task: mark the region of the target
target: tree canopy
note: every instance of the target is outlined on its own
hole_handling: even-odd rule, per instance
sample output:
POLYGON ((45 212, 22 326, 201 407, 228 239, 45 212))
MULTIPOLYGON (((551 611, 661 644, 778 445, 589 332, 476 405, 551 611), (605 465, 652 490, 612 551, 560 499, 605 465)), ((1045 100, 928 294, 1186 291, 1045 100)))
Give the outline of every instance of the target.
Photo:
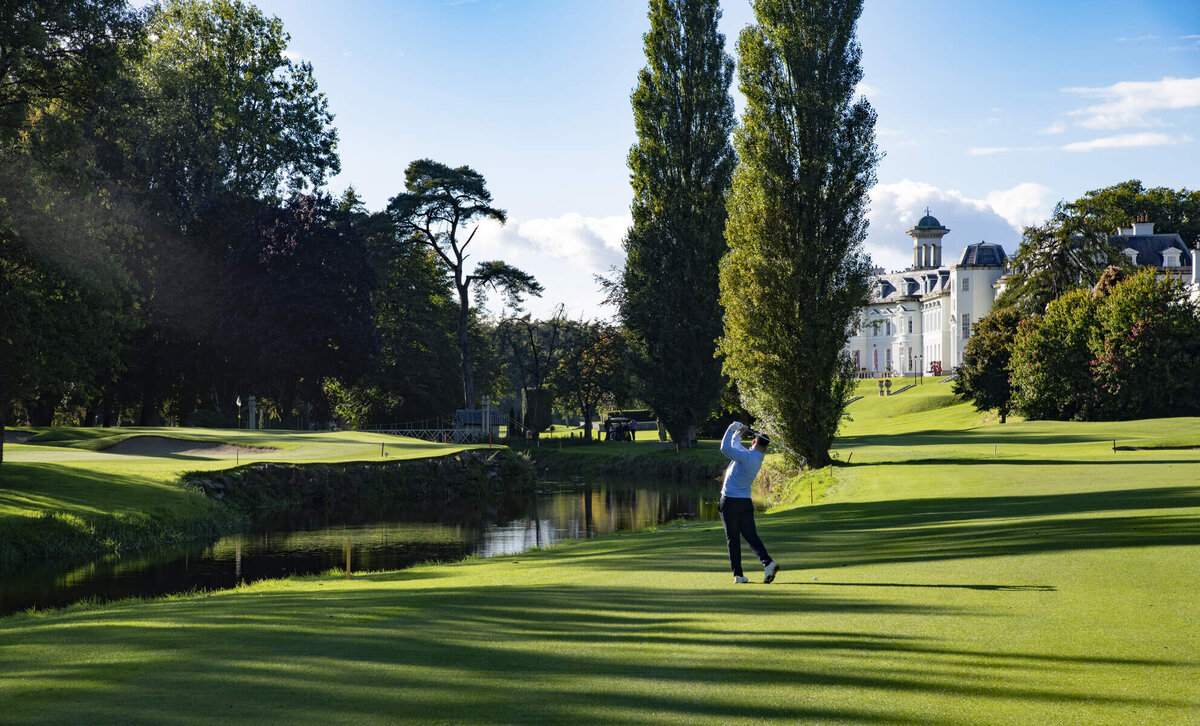
POLYGON ((427 158, 411 162, 405 173, 405 191, 390 199, 388 212, 397 228, 399 238, 427 246, 445 264, 458 297, 458 338, 463 379, 463 401, 466 408, 475 407, 475 385, 472 352, 469 336, 470 314, 470 294, 473 287, 487 286, 502 290, 515 304, 526 294, 540 296, 542 288, 533 277, 501 261, 481 262, 473 272, 468 272, 466 251, 479 228, 473 225, 485 219, 503 223, 507 220, 504 210, 492 206, 492 197, 481 174, 467 166, 452 168, 427 158))
POLYGON ((721 14, 717 0, 650 0, 650 29, 644 37, 647 64, 640 72, 632 102, 638 139, 628 155, 634 193, 633 224, 624 241, 627 259, 621 280, 621 317, 638 361, 639 393, 660 418, 678 448, 696 444, 697 428, 712 410, 723 386, 715 341, 721 332, 718 266, 725 249, 724 232, 726 216, 724 196, 729 187, 736 158, 728 138, 734 126, 734 106, 729 90, 733 75, 733 61, 725 51, 725 37, 716 30, 721 14))
POLYGON ((730 250, 721 263, 720 276, 725 332, 719 343, 726 373, 734 379, 746 405, 766 431, 820 467, 830 461, 829 448, 855 383, 853 363, 844 351, 852 324, 866 302, 870 264, 861 246, 866 232, 866 194, 874 182, 878 155, 874 140, 875 113, 867 101, 854 95, 861 76, 861 50, 854 36, 862 2, 822 3, 758 0, 753 3, 757 23, 743 30, 738 42, 740 87, 748 103, 734 139, 739 158, 730 197, 726 236, 730 250))

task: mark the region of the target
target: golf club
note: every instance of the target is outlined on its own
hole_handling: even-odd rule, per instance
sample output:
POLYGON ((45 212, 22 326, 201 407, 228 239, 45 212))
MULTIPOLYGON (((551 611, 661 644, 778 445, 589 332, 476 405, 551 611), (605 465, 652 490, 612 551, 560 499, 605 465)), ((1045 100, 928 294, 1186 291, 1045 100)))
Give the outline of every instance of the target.
POLYGON ((769 433, 752 429, 748 425, 743 428, 752 435, 756 435, 760 433, 766 434, 771 444, 778 446, 800 459, 802 468, 807 465, 807 459, 790 448, 774 439, 769 433))

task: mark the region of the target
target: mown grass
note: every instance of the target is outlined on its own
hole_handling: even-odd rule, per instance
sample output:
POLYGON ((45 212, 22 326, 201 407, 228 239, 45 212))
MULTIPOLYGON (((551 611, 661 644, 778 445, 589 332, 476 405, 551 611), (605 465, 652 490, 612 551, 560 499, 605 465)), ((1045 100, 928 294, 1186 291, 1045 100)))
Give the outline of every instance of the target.
POLYGON ((1117 424, 991 423, 963 404, 933 405, 942 391, 927 384, 892 398, 858 402, 837 449, 842 463, 818 473, 830 482, 815 506, 803 505, 758 518, 763 539, 786 568, 774 585, 731 585, 719 524, 704 523, 608 537, 506 557, 369 575, 296 578, 210 594, 18 615, 0 622, 0 694, 6 723, 210 723, 220 720, 272 723, 672 723, 1187 724, 1200 722, 1200 617, 1194 601, 1200 580, 1200 451, 1112 451, 1111 440, 1187 442, 1200 437, 1198 419, 1170 419, 1117 424))
POLYGON ((422 458, 450 454, 470 447, 431 443, 414 439, 358 432, 308 432, 149 428, 115 429, 26 429, 36 434, 24 445, 6 444, 5 459, 0 468, 0 516, 39 516, 50 511, 78 515, 115 514, 188 515, 205 506, 181 486, 178 479, 183 472, 224 469, 255 462, 339 462, 384 460, 422 458), (104 449, 137 436, 167 437, 202 443, 253 447, 253 451, 217 456, 179 455, 153 456, 107 453, 104 449))

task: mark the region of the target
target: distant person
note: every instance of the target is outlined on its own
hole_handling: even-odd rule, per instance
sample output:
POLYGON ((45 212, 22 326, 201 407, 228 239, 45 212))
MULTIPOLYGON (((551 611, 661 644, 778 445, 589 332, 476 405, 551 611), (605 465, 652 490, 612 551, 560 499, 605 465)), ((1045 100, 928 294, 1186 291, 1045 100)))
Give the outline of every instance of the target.
POLYGON ((720 448, 721 452, 731 460, 726 470, 718 508, 726 537, 730 562, 733 571, 735 584, 749 582, 743 572, 741 561, 741 537, 745 539, 764 567, 764 583, 771 583, 781 568, 769 555, 763 543, 756 532, 753 503, 751 497, 751 487, 761 467, 770 440, 762 433, 757 434, 750 449, 743 447, 740 441, 740 432, 746 428, 744 424, 734 421, 725 432, 720 448))
POLYGON ((605 420, 603 427, 604 433, 604 441, 611 441, 612 429, 612 423, 610 418, 605 420))
POLYGON ((637 420, 631 419, 629 423, 630 439, 632 441, 636 441, 637 420))

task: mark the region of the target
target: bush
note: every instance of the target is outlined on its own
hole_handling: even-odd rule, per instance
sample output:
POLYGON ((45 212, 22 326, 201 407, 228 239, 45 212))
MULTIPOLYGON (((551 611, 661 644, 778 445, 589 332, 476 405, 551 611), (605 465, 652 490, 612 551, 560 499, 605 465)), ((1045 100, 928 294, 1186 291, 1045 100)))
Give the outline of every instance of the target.
POLYGON ((1071 291, 1049 304, 1044 315, 1021 322, 1014 341, 1010 373, 1014 408, 1031 419, 1084 420, 1119 419, 1200 413, 1200 315, 1180 282, 1147 269, 1125 279, 1098 286, 1094 294, 1086 289, 1071 291))
POLYGON ((1158 277, 1153 270, 1147 269, 1115 285, 1102 300, 1096 315, 1096 329, 1091 342, 1092 353, 1091 372, 1096 384, 1096 416, 1106 418, 1138 418, 1168 415, 1183 415, 1198 411, 1196 375, 1200 372, 1200 320, 1184 286, 1174 279, 1158 277))
POLYGON ((1010 367, 1014 408, 1030 419, 1072 420, 1090 418, 1095 398, 1090 363, 1093 358, 1088 344, 1095 328, 1096 303, 1087 289, 1079 289, 1067 293, 1050 303, 1044 314, 1021 322, 1015 336, 1010 367))

